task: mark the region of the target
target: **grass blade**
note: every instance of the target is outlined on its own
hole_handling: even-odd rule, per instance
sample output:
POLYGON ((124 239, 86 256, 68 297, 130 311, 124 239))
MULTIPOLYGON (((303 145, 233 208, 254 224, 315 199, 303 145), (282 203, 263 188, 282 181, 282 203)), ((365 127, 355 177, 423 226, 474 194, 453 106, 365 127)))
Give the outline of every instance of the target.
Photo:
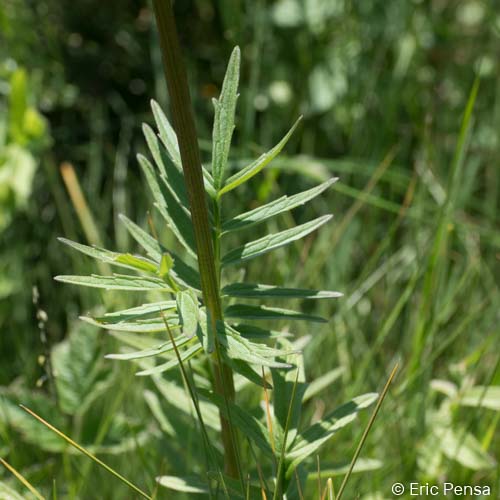
POLYGON ((39 500, 45 500, 45 497, 39 493, 36 489, 24 476, 8 463, 0 457, 0 463, 8 470, 39 500))
POLYGON ((400 364, 396 364, 389 377, 379 398, 366 427, 362 435, 351 462, 347 474, 345 475, 340 487, 336 500, 340 500, 345 489, 348 480, 352 472, 356 462, 360 454, 362 448, 372 427, 383 402, 388 392, 390 386, 395 376, 400 364))
POLYGON ((62 432, 38 415, 33 411, 21 404, 20 407, 49 429, 55 433, 63 439, 69 444, 103 468, 141 496, 142 497, 151 500, 150 496, 109 466, 95 456, 62 432))

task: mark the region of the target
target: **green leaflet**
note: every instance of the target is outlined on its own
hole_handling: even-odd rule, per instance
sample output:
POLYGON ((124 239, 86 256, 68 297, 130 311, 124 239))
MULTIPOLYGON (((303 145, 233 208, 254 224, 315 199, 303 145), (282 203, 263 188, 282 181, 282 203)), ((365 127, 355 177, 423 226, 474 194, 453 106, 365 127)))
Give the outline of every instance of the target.
POLYGON ((170 490, 187 493, 196 494, 202 494, 209 495, 210 491, 207 483, 195 476, 187 477, 165 476, 156 477, 158 484, 170 490))
POLYGON ((162 301, 153 303, 149 303, 139 306, 123 310, 105 313, 102 319, 112 321, 110 320, 118 321, 127 320, 144 317, 153 314, 157 315, 161 311, 171 310, 176 308, 176 302, 171 300, 167 301, 162 301))
POLYGON ((302 313, 297 311, 279 308, 241 304, 235 304, 227 307, 224 314, 226 318, 242 319, 247 320, 265 320, 280 319, 303 320, 323 323, 328 321, 326 319, 316 316, 302 313))
POLYGON ((192 338, 196 333, 200 319, 198 299, 194 291, 190 290, 180 291, 176 294, 177 309, 179 316, 179 320, 183 330, 183 332, 188 338, 192 338))
POLYGON ((239 374, 251 382, 261 387, 265 387, 272 390, 272 386, 266 381, 266 383, 262 377, 262 374, 257 371, 250 365, 246 362, 242 360, 232 358, 228 356, 226 351, 222 349, 222 355, 226 363, 232 368, 234 372, 239 374))
POLYGON ((217 191, 222 184, 224 173, 227 163, 234 127, 236 105, 240 66, 240 50, 237 46, 233 51, 230 58, 224 80, 219 100, 213 100, 215 112, 213 131, 212 162, 212 172, 214 180, 214 186, 217 191))
POLYGON ((231 251, 224 256, 222 260, 222 265, 225 266, 241 263, 273 250, 279 248, 299 239, 309 234, 316 229, 330 220, 333 215, 325 215, 301 225, 276 233, 267 235, 257 240, 251 242, 231 251))
POLYGON ((110 330, 109 334, 114 337, 127 346, 140 350, 151 349, 158 345, 158 338, 151 336, 144 335, 140 333, 125 332, 110 330))
POLYGON ((146 252, 155 262, 160 263, 163 252, 163 249, 159 242, 136 224, 123 214, 119 214, 119 218, 124 224, 126 228, 134 239, 146 252))
MULTIPOLYGON (((156 101, 152 100, 151 105, 157 127, 158 127, 160 139, 165 147, 170 158, 173 163, 177 168, 180 173, 182 170, 182 163, 180 155, 177 137, 171 125, 165 115, 156 101)), ((202 167, 204 179, 205 188, 208 194, 213 198, 215 198, 216 194, 214 187, 214 181, 210 173, 205 167, 202 167)))
POLYGON ((167 157, 164 150, 157 137, 149 126, 145 125, 144 124, 143 129, 146 140, 155 162, 161 174, 161 178, 177 202, 188 210, 189 205, 185 182, 183 174, 175 167, 167 157))
POLYGON ((134 276, 115 274, 111 276, 102 276, 96 275, 86 276, 64 275, 56 276, 54 279, 58 281, 72 284, 97 288, 103 288, 109 290, 140 291, 157 290, 155 291, 172 292, 171 288, 162 280, 157 278, 141 276, 134 276))
POLYGON ((283 337, 288 337, 294 335, 289 332, 274 331, 261 328, 254 325, 242 324, 238 324, 232 326, 240 335, 248 339, 253 340, 266 340, 283 337))
POLYGON ((141 271, 153 273, 157 273, 158 269, 156 265, 144 258, 139 256, 135 256, 131 254, 127 253, 128 254, 120 254, 116 257, 115 262, 122 264, 134 269, 141 271))
MULTIPOLYGON (((162 318, 134 319, 128 321, 120 320, 116 318, 109 319, 106 317, 93 318, 89 317, 80 317, 81 320, 98 327, 110 330, 117 331, 145 333, 157 333, 165 331, 165 324, 162 318)), ((179 327, 177 315, 172 315, 165 318, 172 329, 178 329, 179 327)))
POLYGON ((217 335, 221 346, 228 357, 245 361, 250 364, 264 366, 279 368, 290 368, 291 364, 275 361, 276 357, 289 354, 285 351, 271 348, 263 344, 253 342, 240 336, 238 332, 229 325, 217 321, 217 335))
POLYGON ((268 152, 261 155, 258 159, 229 178, 218 192, 219 197, 237 187, 251 178, 259 172, 275 158, 279 154, 290 138, 302 117, 300 117, 295 123, 290 130, 280 142, 268 152))
POLYGON ((156 203, 157 208, 166 221, 168 225, 177 238, 191 255, 196 259, 196 248, 192 223, 191 218, 186 208, 179 203, 172 194, 168 186, 164 184, 162 180, 158 178, 149 160, 142 155, 138 155, 137 158, 143 171, 156 203))
MULTIPOLYGON (((215 190, 213 177, 211 175, 209 171, 203 166, 202 165, 202 169, 204 184, 205 189, 208 195, 213 199, 215 199, 217 195, 217 191, 215 190)), ((210 211, 209 214, 210 216, 210 211)))
POLYGON ((314 290, 291 288, 287 288, 269 285, 259 284, 236 283, 225 286, 222 290, 223 294, 231 297, 250 298, 270 298, 277 297, 311 299, 336 298, 342 296, 340 292, 314 290))
POLYGON ((97 260, 124 268, 155 273, 157 272, 157 267, 154 263, 143 257, 133 255, 128 253, 126 254, 114 252, 95 246, 92 247, 85 245, 63 238, 58 238, 59 241, 84 254, 97 260))
MULTIPOLYGON (((159 374, 169 370, 177 366, 179 362, 176 355, 169 361, 163 364, 156 366, 152 368, 140 371, 135 374, 138 376, 146 376, 159 374)), ((203 351, 203 347, 199 343, 185 350, 180 352, 180 357, 182 362, 188 361, 194 357, 198 354, 203 351)))
POLYGON ((354 398, 350 401, 339 407, 320 421, 310 427, 296 438, 292 448, 287 454, 288 466, 288 473, 292 472, 298 464, 313 454, 338 431, 353 421, 356 417, 359 411, 368 407, 376 401, 378 394, 374 393, 369 393, 354 398))
MULTIPOLYGON (((109 354, 104 357, 109 359, 124 360, 129 360, 140 359, 148 357, 156 356, 160 356, 168 352, 171 352, 174 348, 173 343, 170 341, 155 345, 155 347, 138 351, 116 354, 109 354)), ((187 344, 191 340, 186 337, 177 337, 175 340, 175 344, 177 347, 181 347, 187 344)))
POLYGON ((291 210, 313 199, 330 187, 334 183, 339 179, 333 178, 313 188, 291 196, 284 196, 265 205, 239 215, 230 220, 223 223, 222 226, 223 233, 234 231, 247 228, 287 211, 291 210))
POLYGON ((161 259, 158 273, 161 278, 164 279, 168 276, 170 272, 173 267, 174 262, 172 258, 168 253, 164 253, 161 259))
MULTIPOLYGON (((162 255, 168 251, 156 240, 124 215, 120 214, 120 218, 124 223, 128 231, 137 242, 155 262, 161 263, 162 255)), ((167 252, 172 256, 174 261, 173 268, 174 277, 184 285, 188 286, 197 290, 201 290, 199 274, 195 269, 183 262, 184 261, 173 252, 167 252)))
POLYGON ((167 151, 168 154, 171 160, 178 170, 178 171, 182 171, 182 163, 180 155, 177 137, 175 132, 159 105, 155 100, 151 100, 151 106, 156 124, 158 129, 160 138, 167 151))

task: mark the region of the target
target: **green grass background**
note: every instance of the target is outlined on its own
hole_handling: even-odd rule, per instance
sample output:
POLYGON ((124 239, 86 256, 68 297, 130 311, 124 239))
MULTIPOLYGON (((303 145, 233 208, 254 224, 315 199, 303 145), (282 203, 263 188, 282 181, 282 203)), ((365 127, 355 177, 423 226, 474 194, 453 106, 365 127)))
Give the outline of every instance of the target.
MULTIPOLYGON (((282 155, 236 195, 228 195, 227 215, 233 215, 284 194, 293 194, 333 175, 341 178, 327 194, 261 230, 283 229, 330 211, 334 221, 305 241, 274 252, 246 268, 248 281, 337 290, 345 294, 339 301, 296 303, 303 311, 320 313, 330 319, 327 325, 303 325, 293 333, 312 336, 305 353, 307 377, 311 380, 338 366, 344 371, 306 409, 307 415, 318 416, 359 392, 380 391, 395 362, 400 370, 362 453, 367 471, 355 473, 348 486, 346 498, 390 498, 392 482, 449 480, 458 484, 491 485, 493 499, 500 495, 498 462, 500 451, 498 392, 490 405, 461 406, 459 396, 471 386, 499 386, 500 134, 500 7, 494 1, 466 0, 401 1, 397 0, 190 0, 175 5, 190 81, 203 157, 209 162, 212 119, 211 98, 218 94, 232 46, 242 47, 241 91, 231 162, 235 169, 274 145, 301 113, 305 118, 282 155), (462 443, 474 436, 466 457, 462 443)), ((77 315, 106 306, 131 304, 130 297, 93 293, 53 282, 56 274, 85 274, 98 271, 94 263, 65 251, 56 236, 92 243, 97 236, 109 249, 136 250, 117 218, 122 212, 145 227, 151 202, 134 155, 145 150, 141 122, 151 123, 150 97, 168 105, 151 5, 141 1, 5 1, 0 7, 0 274, 0 455, 48 495, 55 483, 59 498, 131 498, 124 487, 42 430, 15 406, 19 401, 27 404, 96 452, 128 478, 151 490, 159 473, 179 474, 190 466, 190 450, 198 445, 192 435, 175 444, 161 433, 142 395, 149 382, 134 379, 131 367, 102 358, 114 348, 113 339, 80 324, 77 315), (73 163, 99 236, 86 233, 62 182, 59 167, 64 160, 73 163), (54 364, 69 377, 57 386, 52 385, 43 360, 51 351, 54 364), (38 288, 38 304, 33 304, 33 287, 38 288)), ((338 486, 368 417, 364 414, 360 422, 335 437, 319 457, 324 482, 331 475, 338 486)), ((0 482, 22 493, 23 489, 8 472, 1 470, 0 482)), ((317 499, 314 480, 308 497, 317 499)), ((175 244, 165 233, 165 244, 175 244)), ((157 497, 170 498, 163 490, 157 497)))

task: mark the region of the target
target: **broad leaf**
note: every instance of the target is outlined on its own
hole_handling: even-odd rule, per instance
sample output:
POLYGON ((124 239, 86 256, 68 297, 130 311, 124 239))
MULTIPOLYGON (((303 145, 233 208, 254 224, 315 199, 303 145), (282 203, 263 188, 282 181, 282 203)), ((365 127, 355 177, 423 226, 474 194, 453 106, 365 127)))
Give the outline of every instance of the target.
POLYGON ((312 299, 337 298, 342 296, 340 292, 330 291, 314 290, 291 288, 260 284, 240 283, 235 283, 225 286, 222 290, 223 294, 231 297, 248 298, 289 298, 312 299))
POLYGON ((466 390, 458 401, 459 404, 466 406, 489 408, 490 409, 500 411, 500 386, 476 386, 466 390))
POLYGON ((260 156, 258 159, 229 178, 225 183, 223 188, 218 193, 218 197, 232 190, 247 181, 258 173, 276 157, 281 151, 290 138, 301 119, 300 117, 281 141, 269 151, 260 156))
POLYGON ((106 381, 111 373, 105 371, 100 361, 102 357, 100 348, 101 344, 98 330, 80 323, 77 329, 71 331, 67 338, 54 346, 51 352, 51 360, 58 397, 58 405, 63 412, 69 415, 75 415, 83 406, 88 407, 88 401, 93 400, 102 392, 99 390, 109 385, 106 381))
MULTIPOLYGON (((34 391, 28 392, 23 391, 19 394, 8 395, 0 394, 0 424, 3 429, 8 428, 10 434, 14 431, 18 432, 19 439, 15 438, 20 447, 22 442, 29 443, 38 449, 54 453, 59 453, 64 451, 67 447, 65 443, 55 434, 42 424, 36 420, 19 407, 20 402, 37 413, 41 414, 55 426, 59 429, 64 429, 67 424, 67 418, 55 405, 48 396, 34 391)), ((20 392, 18 388, 15 392, 20 392)))
POLYGON ((214 186, 217 191, 222 183, 227 163, 234 127, 235 114, 239 79, 240 63, 240 50, 237 46, 233 51, 229 61, 219 100, 213 100, 215 112, 213 131, 212 162, 212 172, 214 180, 214 186))
POLYGON ((306 236, 330 220, 333 216, 329 215, 325 215, 301 225, 285 230, 281 232, 267 235, 262 238, 251 242, 231 251, 223 257, 222 262, 223 266, 238 264, 249 260, 300 239, 306 236))
POLYGON ((223 233, 244 229, 265 221, 270 218, 273 217, 302 205, 314 198, 323 192, 335 182, 339 179, 333 178, 317 186, 297 194, 290 196, 284 196, 265 205, 239 215, 230 220, 223 223, 222 227, 223 233))
POLYGON ((472 470, 485 470, 492 469, 496 465, 495 461, 483 448, 478 440, 469 432, 463 427, 456 428, 435 426, 432 431, 443 454, 450 459, 456 461, 462 465, 472 470))
POLYGON ((146 291, 153 290, 165 292, 172 292, 171 288, 162 280, 154 277, 134 276, 115 274, 111 276, 101 276, 97 275, 85 276, 66 275, 56 276, 54 279, 58 281, 77 285, 112 290, 135 291, 146 291))
POLYGON ((282 319, 301 320, 326 323, 328 320, 317 316, 306 314, 296 311, 285 309, 262 306, 257 306, 242 304, 235 304, 226 308, 224 317, 229 318, 249 320, 265 320, 282 319))

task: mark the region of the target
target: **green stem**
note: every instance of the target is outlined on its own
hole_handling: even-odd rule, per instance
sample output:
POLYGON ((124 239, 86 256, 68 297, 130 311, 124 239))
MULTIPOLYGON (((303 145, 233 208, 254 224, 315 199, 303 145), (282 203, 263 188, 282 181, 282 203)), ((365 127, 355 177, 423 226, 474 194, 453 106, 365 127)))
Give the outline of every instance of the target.
MULTIPOLYGON (((189 201, 196 242, 199 269, 204 302, 209 313, 215 338, 214 367, 214 389, 224 400, 229 411, 229 401, 234 400, 235 391, 232 370, 222 362, 219 344, 215 333, 217 321, 223 321, 218 274, 216 266, 201 165, 201 161, 193 112, 186 73, 182 58, 173 12, 170 0, 153 0, 154 7, 163 59, 166 80, 169 93, 174 128, 177 135, 189 201)), ((230 476, 242 479, 235 431, 230 420, 221 416, 221 431, 225 460, 225 471, 230 476)))

